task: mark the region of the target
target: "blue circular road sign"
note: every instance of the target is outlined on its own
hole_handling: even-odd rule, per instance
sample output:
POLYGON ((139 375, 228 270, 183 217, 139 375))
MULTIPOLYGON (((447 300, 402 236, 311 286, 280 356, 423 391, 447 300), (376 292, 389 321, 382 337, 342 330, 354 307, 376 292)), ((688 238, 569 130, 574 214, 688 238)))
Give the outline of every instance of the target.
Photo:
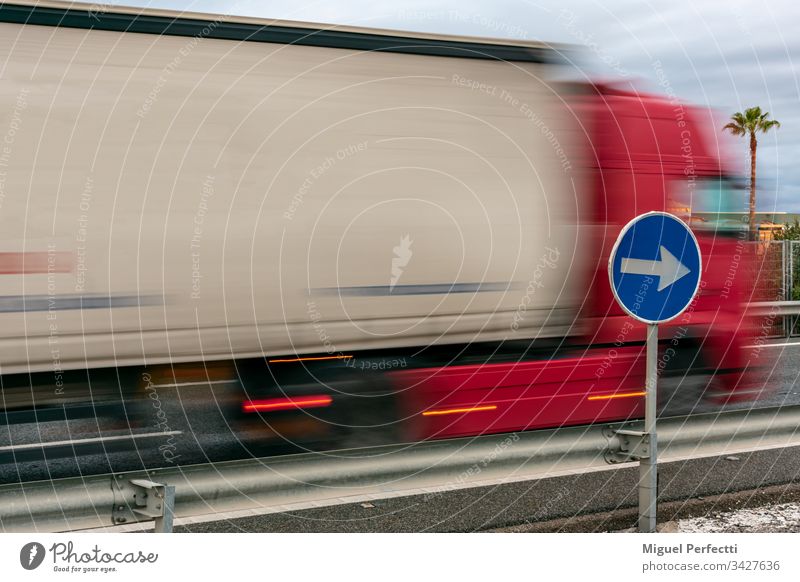
POLYGON ((640 321, 653 324, 668 321, 682 313, 691 302, 699 287, 701 275, 701 259, 699 246, 694 235, 688 226, 675 216, 662 212, 649 212, 635 218, 623 228, 612 250, 609 262, 609 274, 612 290, 617 301, 628 314, 640 321))

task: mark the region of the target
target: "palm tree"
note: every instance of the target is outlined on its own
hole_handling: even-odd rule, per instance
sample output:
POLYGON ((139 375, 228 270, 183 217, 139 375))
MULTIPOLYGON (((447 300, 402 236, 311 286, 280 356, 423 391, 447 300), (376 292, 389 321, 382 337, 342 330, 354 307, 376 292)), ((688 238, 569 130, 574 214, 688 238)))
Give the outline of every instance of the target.
POLYGON ((749 222, 749 240, 756 240, 755 221, 756 177, 756 154, 757 144, 756 133, 760 130, 763 134, 774 127, 779 129, 780 123, 775 120, 767 120, 770 114, 766 112, 762 113, 761 108, 757 106, 745 110, 744 113, 738 112, 731 115, 731 122, 723 127, 723 131, 727 130, 736 136, 745 136, 749 135, 750 141, 751 174, 750 179, 749 222))

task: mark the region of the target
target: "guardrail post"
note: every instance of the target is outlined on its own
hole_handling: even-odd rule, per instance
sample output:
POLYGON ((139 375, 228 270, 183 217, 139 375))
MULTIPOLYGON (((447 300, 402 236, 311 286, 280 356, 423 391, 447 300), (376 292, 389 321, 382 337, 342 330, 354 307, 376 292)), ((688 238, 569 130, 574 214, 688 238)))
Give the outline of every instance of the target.
POLYGON ((174 508, 175 500, 175 486, 171 485, 166 485, 163 490, 163 498, 162 496, 163 505, 162 516, 154 518, 154 529, 155 533, 171 533, 173 530, 174 508))
POLYGON ((141 517, 154 520, 155 533, 167 533, 172 532, 173 526, 175 498, 175 486, 156 482, 146 479, 131 479, 127 482, 118 480, 115 484, 115 493, 119 498, 114 505, 114 523, 121 524, 130 521, 137 522, 141 517))

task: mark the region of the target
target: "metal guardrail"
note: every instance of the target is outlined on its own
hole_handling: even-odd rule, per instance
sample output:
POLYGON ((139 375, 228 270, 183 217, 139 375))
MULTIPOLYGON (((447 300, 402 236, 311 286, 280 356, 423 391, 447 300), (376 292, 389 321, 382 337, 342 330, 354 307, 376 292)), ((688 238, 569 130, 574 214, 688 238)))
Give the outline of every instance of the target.
MULTIPOLYGON (((290 504, 314 502, 322 505, 424 493, 431 494, 492 483, 530 480, 564 474, 606 469, 611 464, 626 460, 625 445, 613 432, 619 429, 641 429, 641 422, 558 429, 362 449, 323 454, 305 454, 159 469, 154 471, 80 477, 0 486, 0 532, 80 530, 157 519, 156 529, 167 530, 174 511, 175 518, 195 517, 237 510, 278 511, 290 504)), ((661 462, 761 449, 800 445, 800 406, 734 411, 659 419, 658 433, 661 462)))
POLYGON ((775 317, 782 316, 793 316, 800 315, 800 301, 776 301, 772 302, 755 302, 748 305, 748 312, 753 315, 762 316, 770 315, 775 317))
POLYGON ((785 301, 759 302, 750 303, 747 308, 748 315, 764 317, 772 321, 779 319, 783 319, 782 333, 774 335, 770 337, 783 337, 788 338, 796 335, 797 321, 797 317, 800 316, 800 301, 790 301, 785 301))

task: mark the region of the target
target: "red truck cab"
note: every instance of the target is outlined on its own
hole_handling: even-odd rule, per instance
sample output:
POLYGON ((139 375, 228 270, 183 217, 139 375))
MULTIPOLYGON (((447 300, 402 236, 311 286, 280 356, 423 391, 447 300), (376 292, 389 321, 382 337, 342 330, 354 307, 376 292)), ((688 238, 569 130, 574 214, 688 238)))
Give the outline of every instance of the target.
POLYGON ((602 252, 593 278, 591 302, 582 315, 590 324, 586 342, 591 345, 615 344, 623 337, 625 343, 645 341, 645 325, 627 316, 613 298, 607 274, 608 256, 621 228, 637 215, 650 211, 664 211, 676 215, 691 226, 699 242, 703 259, 703 271, 700 290, 692 305, 680 317, 660 326, 661 370, 690 369, 692 376, 707 375, 717 398, 741 397, 753 387, 743 373, 748 361, 745 345, 752 341, 752 329, 743 313, 752 286, 753 260, 747 240, 747 223, 719 220, 714 214, 745 210, 745 193, 722 156, 713 112, 688 106, 676 100, 603 86, 596 86, 588 121, 594 132, 591 138, 595 155, 590 163, 595 191, 593 216, 602 233, 599 243, 602 252))
POLYGON ((717 219, 714 214, 744 209, 745 194, 723 163, 712 112, 659 96, 598 85, 575 92, 571 106, 587 135, 588 149, 584 157, 591 190, 584 200, 589 218, 586 227, 597 258, 587 275, 589 291, 580 314, 580 335, 516 360, 407 370, 390 374, 403 400, 408 439, 442 438, 642 418, 644 401, 645 325, 626 315, 613 299, 608 278, 608 256, 623 226, 636 216, 649 211, 668 211, 690 224, 702 249, 703 272, 699 294, 683 314, 660 327, 659 374, 659 407, 663 414, 688 413, 711 408, 731 399, 751 397, 757 392, 746 347, 754 332, 743 315, 753 273, 745 223, 730 224, 717 219))

